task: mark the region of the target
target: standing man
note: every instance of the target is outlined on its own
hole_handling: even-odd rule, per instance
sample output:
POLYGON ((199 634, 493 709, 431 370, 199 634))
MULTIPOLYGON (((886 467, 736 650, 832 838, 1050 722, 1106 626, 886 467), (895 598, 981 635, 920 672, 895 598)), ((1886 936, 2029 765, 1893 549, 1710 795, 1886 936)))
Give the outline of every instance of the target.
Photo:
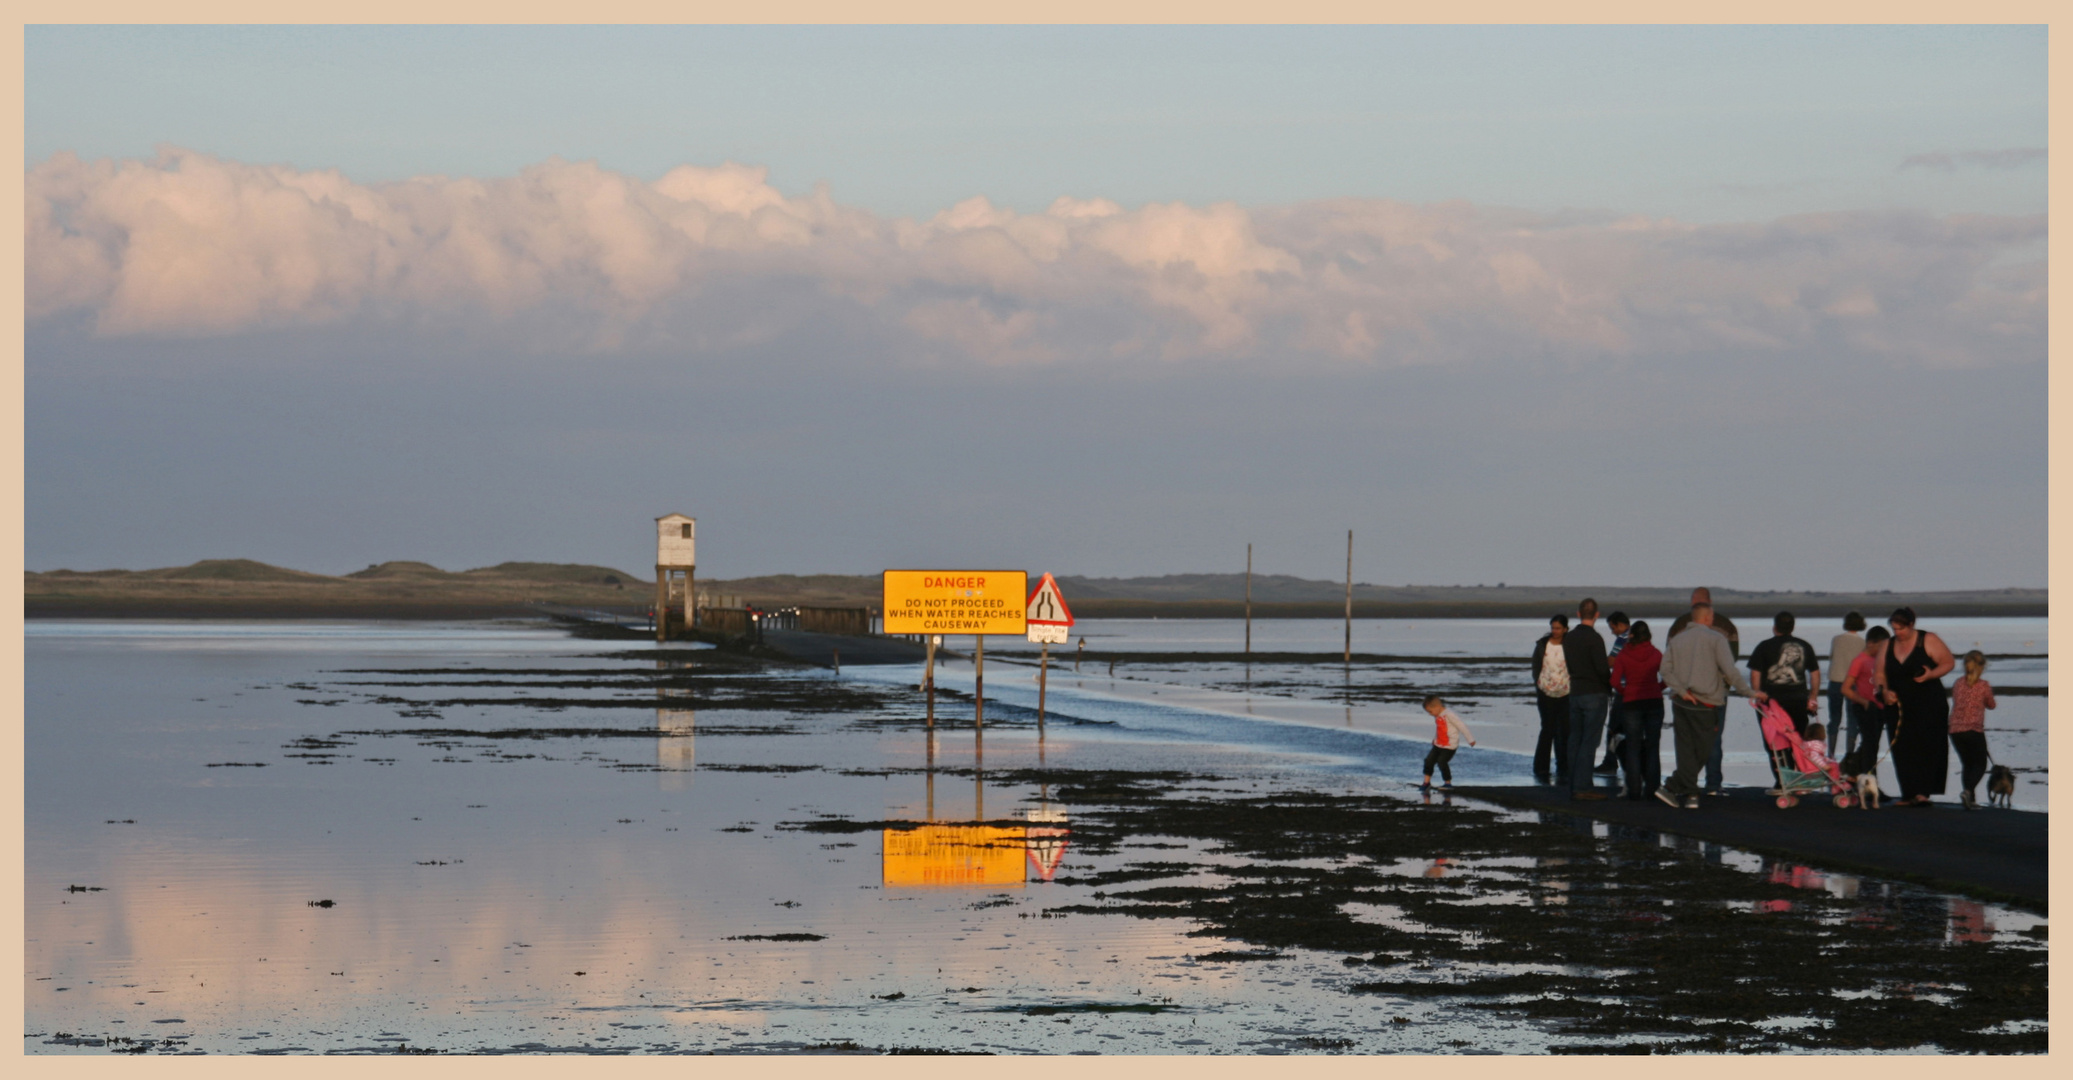
POLYGON ((1842 747, 1842 753, 1835 755, 1839 758, 1853 751, 1858 740, 1859 710, 1847 708, 1842 688, 1855 659, 1865 649, 1865 640, 1861 635, 1867 624, 1860 612, 1850 611, 1842 622, 1844 632, 1834 636, 1831 643, 1829 662, 1826 669, 1829 676, 1827 691, 1829 743, 1833 747, 1842 747))
POLYGON ((1797 621, 1792 613, 1781 611, 1774 617, 1774 635, 1757 645, 1752 651, 1749 663, 1751 685, 1779 703, 1791 718, 1798 733, 1804 736, 1810 717, 1810 709, 1819 686, 1820 670, 1813 645, 1792 635, 1797 621))
POLYGON ((1610 691, 1610 667, 1604 640, 1594 626, 1600 612, 1594 598, 1585 598, 1578 606, 1578 623, 1563 638, 1562 647, 1570 679, 1570 725, 1568 735, 1568 758, 1571 799, 1604 799, 1604 793, 1595 790, 1593 765, 1606 717, 1610 691))
MULTIPOLYGON (((1715 739, 1712 752, 1706 764, 1706 794, 1717 796, 1723 793, 1723 772, 1724 732, 1726 717, 1726 707, 1723 703, 1719 708, 1719 723, 1716 730, 1721 731, 1721 737, 1715 739)), ((1714 611, 1712 628, 1726 637, 1732 656, 1739 658, 1739 633, 1733 622, 1724 614, 1714 611)), ((1698 587, 1691 592, 1691 603, 1695 606, 1703 603, 1710 607, 1712 600, 1709 587, 1698 587)), ((1683 615, 1673 622, 1668 635, 1673 638, 1690 624, 1691 615, 1683 615)))
MULTIPOLYGON (((1617 774, 1620 765, 1621 721, 1622 702, 1618 693, 1609 696, 1609 716, 1607 721, 1604 756, 1594 770, 1601 774, 1617 774)), ((1629 641, 1631 621, 1623 611, 1614 611, 1606 616, 1606 624, 1614 635, 1608 650, 1608 659, 1616 658, 1629 641)))
POLYGON ((1656 791, 1656 797, 1671 806, 1698 809, 1698 772, 1712 758, 1719 739, 1729 686, 1740 689, 1760 704, 1766 696, 1750 687, 1738 667, 1726 637, 1713 628, 1714 614, 1710 603, 1695 603, 1681 630, 1673 634, 1665 649, 1659 675, 1671 694, 1676 760, 1676 772, 1656 791))

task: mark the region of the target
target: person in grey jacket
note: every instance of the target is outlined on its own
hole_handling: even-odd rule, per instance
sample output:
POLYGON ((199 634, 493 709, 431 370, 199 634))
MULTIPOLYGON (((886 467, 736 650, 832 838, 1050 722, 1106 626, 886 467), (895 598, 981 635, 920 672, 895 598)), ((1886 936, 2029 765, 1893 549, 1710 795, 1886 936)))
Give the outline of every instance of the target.
POLYGON ((1727 638, 1714 628, 1711 604, 1695 603, 1686 630, 1667 640, 1659 677, 1671 693, 1677 770, 1655 795, 1669 805, 1697 810, 1699 790, 1697 779, 1721 736, 1720 718, 1729 687, 1739 690, 1761 705, 1767 696, 1753 689, 1737 665, 1727 638))

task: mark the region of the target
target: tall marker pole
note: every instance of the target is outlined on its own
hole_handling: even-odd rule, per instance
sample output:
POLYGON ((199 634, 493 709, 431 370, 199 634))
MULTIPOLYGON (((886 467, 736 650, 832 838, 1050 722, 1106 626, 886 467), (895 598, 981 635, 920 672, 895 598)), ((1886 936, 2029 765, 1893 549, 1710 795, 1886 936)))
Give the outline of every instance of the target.
POLYGON ((1245 652, 1249 663, 1251 648, 1252 610, 1252 596, 1251 592, 1252 578, 1252 544, 1248 542, 1245 587, 1245 652))
POLYGON ((1349 529, 1347 543, 1347 569, 1345 603, 1344 665, 1350 668, 1351 616, 1352 610, 1352 597, 1353 531, 1349 529))
POLYGON ((975 691, 974 696, 975 718, 975 731, 983 726, 983 653, 984 635, 975 635, 976 646, 975 651, 975 691))

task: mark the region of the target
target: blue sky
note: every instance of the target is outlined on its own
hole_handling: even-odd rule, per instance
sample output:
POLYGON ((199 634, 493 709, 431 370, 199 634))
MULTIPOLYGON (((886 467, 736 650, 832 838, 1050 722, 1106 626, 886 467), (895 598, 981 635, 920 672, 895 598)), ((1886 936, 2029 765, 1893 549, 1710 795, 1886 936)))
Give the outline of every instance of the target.
POLYGON ((133 158, 164 142, 244 161, 340 170, 364 183, 431 173, 497 177, 555 155, 653 179, 674 165, 737 161, 769 167, 776 187, 794 194, 827 180, 840 200, 887 214, 925 216, 975 194, 1029 212, 1059 197, 1262 204, 1350 196, 1666 215, 1708 223, 1820 211, 1913 207, 1942 212, 2037 213, 2045 208, 2044 168, 1901 168, 1911 156, 2044 147, 2047 38, 2042 27, 703 28, 689 27, 389 28, 29 27, 27 42, 27 152, 32 163, 58 151, 133 158))
POLYGON ((2046 577, 2046 38, 2042 28, 31 28, 27 34, 27 555, 30 569, 164 566, 233 555, 334 573, 396 558, 460 568, 519 558, 641 567, 656 514, 698 515, 704 578, 963 563, 1104 576, 1235 569, 1254 542, 1261 572, 1337 577, 1346 527, 1360 532, 1362 580, 1916 589, 2044 585, 2046 577))

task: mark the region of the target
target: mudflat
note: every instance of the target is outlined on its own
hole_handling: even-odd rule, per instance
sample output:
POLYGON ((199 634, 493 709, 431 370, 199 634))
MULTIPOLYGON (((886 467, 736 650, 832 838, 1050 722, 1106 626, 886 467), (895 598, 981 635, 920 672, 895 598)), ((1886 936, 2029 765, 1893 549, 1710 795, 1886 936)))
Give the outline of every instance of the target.
MULTIPOLYGON (((1424 747, 1404 740, 1229 718, 1053 684, 1047 725, 1037 726, 1026 688, 1004 683, 981 732, 944 702, 928 730, 910 666, 860 666, 854 675, 724 650, 578 641, 535 630, 60 626, 30 636, 27 1048, 36 1053, 962 1053, 2046 1051, 2048 924, 2037 911, 1662 831, 1404 787, 1424 747)), ((1526 766, 1495 754, 1474 766, 1497 781, 1526 766)))

